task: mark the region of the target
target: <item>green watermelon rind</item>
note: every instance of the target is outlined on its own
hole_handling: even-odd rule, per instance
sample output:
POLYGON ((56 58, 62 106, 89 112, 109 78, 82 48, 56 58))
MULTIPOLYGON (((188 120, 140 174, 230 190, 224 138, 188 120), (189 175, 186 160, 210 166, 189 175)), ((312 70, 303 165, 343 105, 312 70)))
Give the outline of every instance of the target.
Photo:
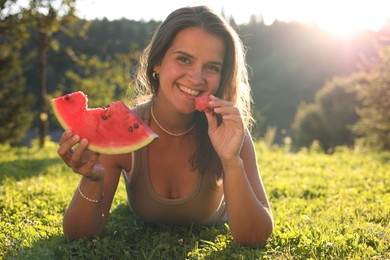
POLYGON ((54 114, 57 119, 62 127, 66 130, 70 129, 70 128, 62 118, 60 115, 56 106, 54 100, 51 100, 51 106, 54 114))
MULTIPOLYGON (((157 138, 158 138, 158 135, 151 130, 150 131, 149 136, 141 141, 139 141, 135 144, 121 147, 108 147, 106 146, 104 147, 92 144, 91 142, 88 146, 88 149, 97 153, 111 155, 128 153, 133 152, 142 148, 148 145, 152 142, 157 138)), ((55 99, 51 99, 51 106, 54 114, 60 124, 63 128, 63 129, 67 130, 71 129, 69 125, 62 118, 57 108, 55 103, 55 99)))
POLYGON ((157 136, 155 137, 149 137, 140 142, 137 143, 137 145, 128 146, 121 148, 116 147, 116 148, 103 147, 91 144, 88 147, 89 150, 99 153, 104 154, 111 155, 128 153, 133 152, 142 148, 146 146, 152 142, 157 136))

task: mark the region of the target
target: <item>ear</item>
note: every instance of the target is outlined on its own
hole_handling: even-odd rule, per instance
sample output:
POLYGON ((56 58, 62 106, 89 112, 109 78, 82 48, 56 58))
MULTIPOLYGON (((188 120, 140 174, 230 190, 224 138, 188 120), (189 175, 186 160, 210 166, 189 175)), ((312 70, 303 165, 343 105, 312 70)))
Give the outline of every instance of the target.
POLYGON ((157 73, 158 74, 160 74, 160 65, 156 65, 153 67, 153 71, 157 73))

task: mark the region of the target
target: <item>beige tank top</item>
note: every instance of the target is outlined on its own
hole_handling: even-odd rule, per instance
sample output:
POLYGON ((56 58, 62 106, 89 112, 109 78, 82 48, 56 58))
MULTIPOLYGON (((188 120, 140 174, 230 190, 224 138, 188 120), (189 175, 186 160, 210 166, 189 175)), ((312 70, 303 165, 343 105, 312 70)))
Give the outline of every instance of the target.
MULTIPOLYGON (((132 168, 130 172, 123 171, 128 196, 128 200, 131 210, 141 219, 148 222, 170 223, 177 224, 212 224, 217 222, 226 221, 227 217, 226 213, 224 197, 222 187, 218 187, 215 180, 211 182, 211 178, 203 174, 199 174, 197 183, 190 195, 184 198, 176 199, 167 199, 160 196, 155 192, 150 181, 149 173, 148 152, 148 146, 132 153, 132 168)), ((145 122, 149 122, 150 116, 150 109, 151 101, 134 107, 133 111, 142 118, 145 122)))

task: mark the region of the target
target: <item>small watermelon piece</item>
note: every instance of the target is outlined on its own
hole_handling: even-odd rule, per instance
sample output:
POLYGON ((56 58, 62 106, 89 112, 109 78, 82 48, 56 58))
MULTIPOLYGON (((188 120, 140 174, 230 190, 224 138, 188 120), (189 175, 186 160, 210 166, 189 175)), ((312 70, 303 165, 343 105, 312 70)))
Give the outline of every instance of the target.
POLYGON ((195 107, 198 111, 203 112, 212 112, 212 110, 209 106, 210 97, 207 95, 202 95, 195 98, 195 107))
POLYGON ((147 124, 143 121, 122 102, 118 101, 111 103, 107 108, 88 108, 88 100, 86 95, 82 92, 78 91, 51 100, 51 106, 58 121, 64 129, 71 129, 74 133, 79 135, 81 139, 86 138, 89 142, 88 148, 93 151, 103 154, 118 154, 131 152, 144 147, 159 136, 151 130, 147 124))

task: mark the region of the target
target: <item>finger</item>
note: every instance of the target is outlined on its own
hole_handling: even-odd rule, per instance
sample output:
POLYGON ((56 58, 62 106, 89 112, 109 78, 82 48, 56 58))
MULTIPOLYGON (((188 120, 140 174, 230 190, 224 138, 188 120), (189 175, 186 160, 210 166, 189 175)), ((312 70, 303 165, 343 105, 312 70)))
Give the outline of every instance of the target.
POLYGON ((208 121, 208 125, 209 131, 214 131, 218 126, 218 122, 217 115, 213 112, 207 112, 209 113, 205 113, 207 121, 208 121))
POLYGON ((242 119, 240 115, 232 114, 227 114, 222 116, 224 120, 231 120, 239 122, 243 121, 242 120, 242 119))
POLYGON ((216 107, 233 106, 234 106, 233 102, 221 99, 220 99, 217 97, 211 95, 210 98, 209 105, 214 108, 216 107))
POLYGON ((65 131, 62 135, 59 141, 59 145, 61 145, 69 139, 73 134, 71 130, 69 129, 65 131))
POLYGON ((79 146, 77 148, 74 152, 69 162, 72 168, 78 168, 81 162, 81 159, 83 154, 86 150, 88 145, 88 143, 87 139, 83 138, 80 142, 79 146))
POLYGON ((57 151, 57 152, 62 159, 65 160, 66 158, 67 157, 72 154, 72 147, 78 142, 80 138, 78 135, 75 135, 71 137, 73 138, 69 138, 63 143, 62 143, 60 147, 57 151))
POLYGON ((209 95, 210 100, 219 100, 219 98, 213 95, 209 95))
POLYGON ((236 107, 232 106, 228 106, 224 107, 218 107, 214 108, 214 112, 223 116, 228 115, 234 115, 239 116, 240 114, 240 112, 236 107))
POLYGON ((223 116, 223 121, 226 123, 230 123, 228 122, 232 123, 232 126, 236 126, 240 128, 241 129, 243 129, 243 124, 244 126, 241 116, 229 114, 223 116))

